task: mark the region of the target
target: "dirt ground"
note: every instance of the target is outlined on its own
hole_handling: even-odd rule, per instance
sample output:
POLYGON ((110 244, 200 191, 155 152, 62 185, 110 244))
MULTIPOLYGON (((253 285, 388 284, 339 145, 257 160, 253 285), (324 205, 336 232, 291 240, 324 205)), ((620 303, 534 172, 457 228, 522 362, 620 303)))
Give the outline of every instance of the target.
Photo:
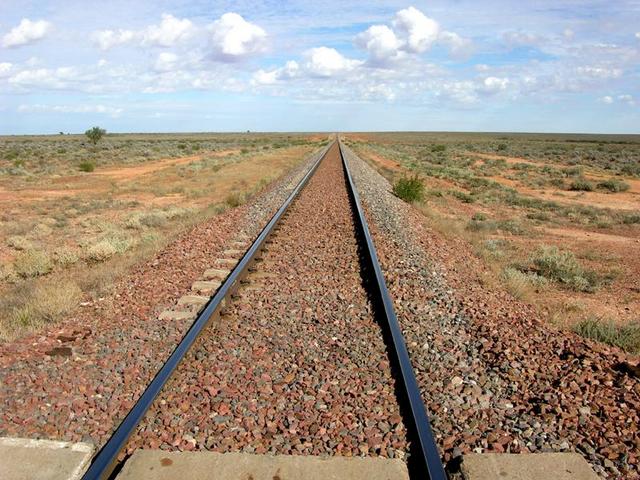
MULTIPOLYGON (((466 159, 464 172, 478 172, 478 178, 496 182, 516 191, 522 197, 555 203, 558 210, 570 210, 568 215, 557 219, 553 209, 533 221, 532 209, 502 203, 489 197, 489 201, 455 197, 452 193, 472 194, 474 189, 466 183, 442 173, 426 174, 420 168, 420 152, 431 145, 422 139, 419 147, 411 146, 399 135, 354 134, 347 137, 360 155, 391 180, 418 173, 426 188, 427 195, 422 208, 445 233, 462 237, 474 244, 479 256, 493 267, 496 282, 501 282, 501 273, 505 267, 526 261, 529 255, 541 246, 554 246, 572 252, 583 267, 612 278, 594 292, 577 292, 552 283, 523 294, 549 321, 563 328, 571 328, 584 318, 596 318, 623 324, 638 322, 640 309, 640 226, 610 219, 606 215, 640 215, 640 181, 636 176, 615 176, 628 185, 628 190, 619 192, 591 191, 573 191, 547 184, 537 186, 532 181, 543 175, 518 177, 522 164, 538 169, 566 168, 556 161, 550 162, 542 158, 524 157, 495 153, 474 151, 448 144, 446 153, 432 162, 449 166, 448 159, 466 159), (468 225, 479 215, 490 220, 515 222, 524 232, 498 230, 483 232, 471 232, 468 225), (574 208, 595 209, 600 223, 588 223, 577 213, 573 215, 574 208), (488 241, 505 245, 500 258, 494 258, 484 247, 488 241), (497 169, 481 171, 489 161, 499 162, 497 169)), ((596 184, 612 177, 611 172, 587 164, 581 167, 581 177, 596 184)), ((565 167, 576 167, 574 162, 565 167)))
POLYGON ((70 154, 83 149, 71 141, 66 154, 43 165, 40 152, 63 151, 59 138, 35 139, 24 145, 14 140, 15 147, 2 146, 6 152, 20 151, 18 161, 4 162, 6 174, 0 176, 0 295, 0 338, 12 338, 65 315, 86 296, 99 297, 114 280, 112 271, 119 276, 142 258, 146 257, 187 226, 238 205, 298 163, 319 146, 328 137, 253 137, 215 136, 210 139, 198 137, 199 147, 196 154, 180 135, 173 139, 167 135, 158 140, 145 140, 146 152, 154 152, 151 157, 138 155, 141 148, 128 138, 114 140, 110 148, 118 151, 119 158, 109 158, 108 151, 95 153, 96 166, 93 172, 79 172, 70 154), (162 151, 172 152, 163 158, 162 151), (53 141, 58 147, 47 144, 53 141))

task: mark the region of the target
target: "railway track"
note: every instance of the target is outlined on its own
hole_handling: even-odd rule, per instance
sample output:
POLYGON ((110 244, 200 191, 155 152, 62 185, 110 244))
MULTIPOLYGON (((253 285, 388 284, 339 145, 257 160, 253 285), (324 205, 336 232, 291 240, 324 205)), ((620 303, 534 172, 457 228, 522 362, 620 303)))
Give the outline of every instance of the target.
POLYGON ((108 479, 125 454, 142 447, 286 454, 364 455, 406 458, 412 478, 446 479, 407 352, 355 187, 337 140, 328 147, 246 251, 229 250, 240 257, 237 262, 221 263, 218 275, 230 268, 227 278, 201 286, 213 294, 201 310, 190 329, 91 464, 83 479, 108 479))

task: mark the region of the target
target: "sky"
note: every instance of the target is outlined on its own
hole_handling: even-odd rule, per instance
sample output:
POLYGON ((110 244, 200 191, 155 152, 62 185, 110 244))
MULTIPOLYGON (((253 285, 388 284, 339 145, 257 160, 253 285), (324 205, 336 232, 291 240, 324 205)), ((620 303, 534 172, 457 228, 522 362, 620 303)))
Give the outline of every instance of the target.
POLYGON ((0 134, 77 133, 97 124, 111 132, 284 131, 492 131, 640 133, 640 0, 544 0, 517 2, 511 0, 385 1, 283 1, 119 0, 94 2, 90 0, 27 1, 0 0, 0 134))

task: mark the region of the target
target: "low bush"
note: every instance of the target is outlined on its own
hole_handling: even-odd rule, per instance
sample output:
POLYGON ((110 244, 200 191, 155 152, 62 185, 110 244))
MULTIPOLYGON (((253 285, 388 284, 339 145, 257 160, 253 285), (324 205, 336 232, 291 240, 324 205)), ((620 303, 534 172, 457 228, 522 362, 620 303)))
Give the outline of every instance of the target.
POLYGON ((424 198, 424 185, 417 175, 410 177, 405 177, 398 180, 393 187, 393 194, 405 201, 409 203, 420 201, 424 198))
POLYGON ((591 317, 578 322, 573 328, 574 332, 586 338, 618 347, 630 353, 635 354, 640 353, 640 322, 636 321, 625 325, 618 325, 611 321, 602 320, 591 317))
POLYGON ((46 322, 54 322, 60 320, 66 314, 73 310, 78 303, 81 297, 81 290, 73 281, 63 281, 61 282, 49 283, 42 285, 38 285, 35 289, 34 293, 32 310, 38 320, 46 322))
POLYGON ((31 242, 27 238, 23 236, 10 236, 6 242, 8 246, 16 250, 21 251, 26 250, 32 248, 31 242))
POLYGON ((630 186, 629 184, 620 180, 614 179, 612 178, 605 181, 598 183, 597 186, 598 188, 607 190, 614 193, 621 192, 629 190, 630 186))
POLYGON ((575 291, 588 292, 593 292, 599 287, 601 282, 595 272, 584 269, 579 263, 572 252, 559 250, 556 246, 540 246, 534 254, 531 260, 534 266, 536 273, 546 278, 563 284, 575 291))
POLYGON ((530 296, 533 292, 538 290, 546 284, 546 279, 538 274, 531 272, 524 272, 512 267, 506 267, 501 276, 505 284, 507 291, 512 294, 515 298, 524 299, 530 296))
POLYGON ((93 162, 89 161, 84 161, 80 163, 78 167, 80 171, 87 172, 89 173, 94 171, 95 169, 95 165, 93 162))
POLYGON ((28 249, 19 254, 14 261, 14 271, 20 276, 24 278, 35 277, 47 274, 52 270, 52 262, 48 254, 42 250, 28 249))
POLYGON ((106 260, 110 258, 118 252, 118 251, 115 245, 107 239, 104 239, 90 246, 87 251, 87 259, 97 262, 101 262, 106 260))
POLYGON ((577 178, 571 182, 569 186, 569 190, 576 191, 592 191, 596 188, 593 183, 584 178, 577 178))
POLYGON ((446 145, 440 144, 435 144, 431 146, 431 152, 437 153, 441 153, 446 151, 446 145))
POLYGON ((233 208, 237 207, 243 204, 244 200, 243 195, 237 192, 236 192, 229 194, 225 199, 225 204, 230 207, 233 208))

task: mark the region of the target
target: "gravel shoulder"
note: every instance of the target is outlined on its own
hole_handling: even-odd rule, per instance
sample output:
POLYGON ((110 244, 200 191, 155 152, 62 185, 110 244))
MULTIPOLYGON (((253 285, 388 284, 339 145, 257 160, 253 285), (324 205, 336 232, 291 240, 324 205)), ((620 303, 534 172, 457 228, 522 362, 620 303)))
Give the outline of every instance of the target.
POLYGON ((276 210, 322 151, 320 149, 245 205, 230 210, 196 226, 179 237, 153 258, 138 265, 114 287, 112 295, 94 303, 87 303, 77 315, 46 330, 0 346, 0 435, 73 441, 87 441, 100 446, 124 416, 191 324, 190 320, 159 320, 158 314, 175 303, 216 259, 221 257, 231 241, 240 235, 250 235, 257 231, 276 210))
POLYGON ((428 219, 391 194, 388 182, 345 146, 345 154, 366 210, 379 255, 405 336, 424 399, 430 413, 438 443, 444 458, 454 468, 457 458, 465 452, 530 452, 575 451, 583 455, 602 478, 637 478, 640 452, 639 416, 640 406, 640 382, 617 367, 619 363, 628 359, 624 352, 585 340, 573 334, 556 330, 542 322, 531 306, 520 302, 498 288, 488 286, 486 270, 464 242, 445 239, 428 226, 428 219))

